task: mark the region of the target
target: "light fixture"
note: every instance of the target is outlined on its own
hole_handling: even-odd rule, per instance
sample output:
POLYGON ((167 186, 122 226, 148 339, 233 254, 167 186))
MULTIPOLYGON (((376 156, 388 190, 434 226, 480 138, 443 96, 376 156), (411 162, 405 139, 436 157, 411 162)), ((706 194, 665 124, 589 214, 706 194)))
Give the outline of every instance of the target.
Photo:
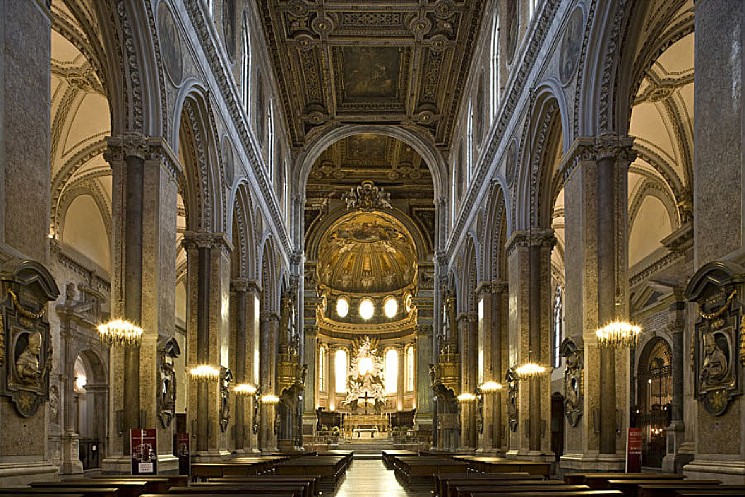
POLYGON ((515 369, 515 373, 520 380, 529 380, 535 377, 541 376, 547 373, 547 368, 538 364, 529 362, 519 366, 515 369))
POLYGON ((336 302, 336 312, 339 317, 343 318, 347 316, 349 309, 349 300, 345 297, 339 297, 336 302))
POLYGON ((480 390, 485 393, 493 393, 502 390, 503 386, 501 384, 494 381, 487 381, 480 386, 480 390))
POLYGON ((457 400, 460 402, 472 402, 477 400, 477 396, 469 392, 464 392, 457 396, 457 400))
POLYGON ((360 301, 359 308, 359 313, 360 317, 364 320, 369 320, 374 316, 375 310, 375 306, 373 301, 369 298, 364 298, 360 301))
POLYGON ((254 395, 258 389, 256 387, 250 384, 246 383, 241 383, 233 387, 233 392, 238 395, 254 395))
POLYGON ((364 376, 368 373, 371 373, 373 370, 373 357, 362 357, 358 359, 358 372, 359 376, 364 376))
POLYGON ((615 349, 624 348, 635 348, 638 340, 638 337, 641 332, 641 327, 627 322, 619 321, 614 321, 595 331, 600 348, 611 348, 615 349))
POLYGON ((130 322, 120 319, 116 319, 108 322, 100 324, 97 328, 99 335, 100 342, 110 345, 123 346, 139 346, 142 340, 143 330, 142 328, 130 322))
POLYGON ((270 405, 274 405, 278 404, 280 400, 278 396, 272 395, 262 395, 259 401, 263 404, 270 405))
POLYGON ((203 364, 197 366, 190 369, 190 376, 194 379, 198 381, 217 381, 220 376, 220 370, 210 365, 203 364))

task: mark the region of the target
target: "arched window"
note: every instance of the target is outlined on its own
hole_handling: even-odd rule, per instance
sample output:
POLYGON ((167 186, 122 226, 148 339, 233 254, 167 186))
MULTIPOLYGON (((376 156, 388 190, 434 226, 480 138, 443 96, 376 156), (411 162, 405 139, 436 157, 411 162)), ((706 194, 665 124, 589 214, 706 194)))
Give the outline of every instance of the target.
POLYGON ((275 137, 274 114, 274 99, 270 97, 267 115, 268 137, 268 141, 267 168, 270 174, 270 178, 274 179, 275 173, 274 169, 277 167, 275 157, 275 137))
POLYGON ((398 374, 399 374, 398 367, 399 358, 397 349, 390 349, 386 351, 385 358, 385 388, 386 394, 393 394, 397 392, 398 374))
POLYGON ((327 350, 325 346, 321 346, 319 349, 318 374, 319 391, 324 392, 326 391, 326 379, 327 375, 326 371, 327 355, 327 350))
POLYGON ((498 109, 501 95, 500 88, 499 33, 499 17, 498 12, 495 8, 493 23, 490 57, 490 123, 494 118, 498 109))
POLYGON ((553 367, 557 368, 561 366, 560 346, 563 339, 563 301, 562 288, 558 286, 555 293, 553 311, 553 336, 552 359, 553 367))
MULTIPOLYGON (((466 179, 465 184, 469 185, 470 183, 474 166, 473 162, 474 156, 473 152, 474 144, 474 111, 473 100, 469 104, 467 118, 467 125, 466 156, 465 160, 466 164, 466 179)), ((462 195, 465 192, 461 192, 462 195)))
POLYGON ((243 24, 241 73, 242 93, 242 99, 247 116, 250 115, 251 110, 250 87, 251 80, 250 76, 251 66, 251 51, 250 36, 248 28, 248 21, 244 14, 243 24))
POLYGON ((337 349, 335 356, 335 391, 338 393, 346 393, 347 389, 347 374, 348 366, 347 353, 346 349, 337 349))
POLYGON ((406 351, 406 391, 410 392, 414 391, 415 379, 414 346, 409 346, 406 351))

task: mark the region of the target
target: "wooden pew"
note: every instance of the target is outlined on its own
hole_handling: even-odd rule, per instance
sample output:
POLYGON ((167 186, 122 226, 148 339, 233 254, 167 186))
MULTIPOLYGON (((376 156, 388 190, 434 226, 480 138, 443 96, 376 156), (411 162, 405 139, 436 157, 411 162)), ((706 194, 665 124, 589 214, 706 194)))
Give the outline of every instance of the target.
POLYGON ((81 488, 117 488, 116 497, 138 497, 140 494, 147 493, 149 488, 153 488, 154 484, 149 485, 147 481, 143 480, 127 479, 87 479, 85 480, 61 481, 51 481, 33 482, 29 485, 33 488, 43 488, 50 492, 55 492, 60 489, 76 487, 81 488))
MULTIPOLYGON (((525 461, 497 457, 477 456, 453 456, 453 459, 467 462, 470 468, 478 472, 487 473, 497 473, 526 472, 530 474, 538 474, 548 478, 550 472, 551 464, 547 462, 525 461)), ((581 483, 570 483, 573 484, 583 484, 581 483)))
POLYGON ((610 479, 642 479, 647 478, 661 480, 680 480, 685 479, 684 475, 673 473, 630 473, 609 472, 605 473, 566 473, 564 476, 564 481, 569 484, 586 484, 595 489, 595 481, 606 481, 610 479))
POLYGON ((28 491, 33 489, 20 487, 16 488, 7 487, 0 490, 6 491, 10 491, 6 493, 2 493, 3 496, 19 496, 23 497, 27 496, 38 497, 58 497, 61 495, 65 497, 87 497, 91 494, 85 494, 81 493, 77 494, 73 493, 62 493, 58 492, 50 493, 45 493, 41 492, 37 493, 28 491))
POLYGON ((741 496, 745 494, 741 485, 720 485, 718 486, 714 486, 704 489, 676 489, 676 497, 698 497, 735 496, 741 496))
POLYGON ((260 483, 235 484, 207 482, 202 483, 194 483, 187 487, 173 487, 168 493, 168 495, 172 494, 195 495, 211 494, 222 495, 238 495, 269 494, 277 492, 282 493, 286 493, 294 497, 311 497, 309 484, 293 483, 284 483, 278 482, 273 484, 264 482, 260 483))
POLYGON ((228 483, 239 484, 256 482, 259 483, 265 481, 284 482, 291 483, 295 482, 308 483, 310 486, 312 495, 318 495, 319 491, 318 482, 322 477, 319 475, 305 476, 279 475, 263 475, 261 476, 248 476, 244 477, 238 476, 230 476, 219 479, 211 480, 212 482, 219 483, 228 483))
POLYGON ((302 476, 320 476, 318 484, 320 490, 334 492, 339 481, 344 474, 351 461, 351 456, 329 456, 319 455, 310 457, 298 458, 294 458, 283 462, 275 466, 275 474, 279 475, 302 476))
POLYGON ((105 475, 97 475, 91 476, 92 479, 101 480, 109 480, 113 479, 126 480, 132 479, 133 480, 142 480, 150 482, 153 481, 165 482, 165 489, 161 492, 157 493, 165 493, 167 489, 173 486, 187 486, 189 479, 188 475, 167 474, 161 475, 105 475))
MULTIPOLYGON (((607 488, 609 488, 621 490, 627 497, 640 497, 640 486, 655 486, 660 494, 670 495, 674 497, 674 493, 665 493, 662 489, 689 488, 696 488, 707 487, 713 485, 720 485, 722 481, 716 480, 669 480, 665 482, 653 478, 649 479, 641 479, 635 480, 631 479, 613 480, 606 480, 607 488)), ((645 495, 656 497, 656 493, 652 492, 645 495)))
MULTIPOLYGON (((497 491, 501 492, 500 488, 521 486, 522 487, 540 487, 533 490, 543 490, 547 491, 556 489, 568 485, 558 480, 545 480, 499 479, 472 479, 468 480, 457 479, 453 480, 445 480, 441 486, 442 492, 442 497, 454 497, 460 494, 466 494, 474 492, 486 492, 497 491)), ((571 485, 574 487, 583 487, 578 489, 590 489, 586 486, 571 485)))
POLYGON ((540 475, 529 475, 526 473, 494 473, 488 474, 468 472, 469 473, 454 473, 434 475, 435 489, 435 495, 439 497, 443 497, 447 495, 447 485, 451 482, 455 483, 459 482, 466 483, 473 481, 479 482, 486 481, 490 481, 499 484, 503 483, 507 480, 536 481, 544 481, 540 475))
POLYGON ((408 487, 417 484, 434 484, 434 475, 453 473, 461 473, 465 472, 467 468, 467 464, 462 461, 457 461, 450 458, 426 457, 413 457, 403 456, 394 458, 394 469, 397 475, 408 487))
MULTIPOLYGON (((660 484, 646 485, 639 485, 638 497, 677 497, 680 490, 691 490, 702 491, 715 490, 723 487, 723 485, 713 484, 704 484, 700 485, 696 484, 687 484, 688 482, 684 481, 679 483, 687 485, 678 485, 678 482, 673 482, 660 484)), ((745 485, 728 485, 728 490, 735 491, 739 491, 739 495, 745 495, 745 485)))
POLYGON ((448 497, 469 497, 474 494, 479 493, 487 493, 497 495, 510 494, 521 494, 529 492, 548 492, 555 494, 559 497, 566 497, 568 493, 572 495, 576 492, 590 490, 586 485, 570 485, 562 483, 554 484, 543 484, 534 482, 530 484, 528 482, 522 483, 515 481, 513 482, 508 482, 504 485, 484 484, 460 484, 449 488, 448 493, 448 497))
POLYGON ((20 488, 0 488, 0 496, 4 497, 13 495, 35 497, 43 497, 51 495, 69 497, 77 496, 84 497, 117 497, 118 488, 102 487, 104 488, 86 488, 74 487, 55 489, 52 495, 49 489, 43 488, 19 487, 20 488))
POLYGON ((551 491, 538 491, 518 492, 510 494, 508 493, 496 493, 492 492, 484 493, 473 493, 468 497, 508 497, 512 496, 519 497, 601 497, 623 497, 623 493, 617 490, 580 490, 564 493, 555 493, 551 491))
POLYGON ((383 462, 387 469, 393 469, 393 459, 398 456, 416 456, 419 454, 417 452, 408 450, 382 450, 382 458, 383 462))

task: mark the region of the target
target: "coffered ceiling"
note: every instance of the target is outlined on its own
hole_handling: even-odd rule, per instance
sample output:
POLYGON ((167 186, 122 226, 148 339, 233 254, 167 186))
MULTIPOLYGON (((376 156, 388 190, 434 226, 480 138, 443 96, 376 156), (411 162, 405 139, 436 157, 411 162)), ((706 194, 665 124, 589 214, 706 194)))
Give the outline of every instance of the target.
POLYGON ((484 0, 268 0, 259 2, 266 35, 294 145, 302 147, 308 137, 330 125, 342 123, 358 123, 405 124, 419 127, 429 133, 438 145, 449 145, 454 121, 472 55, 472 46, 483 16, 484 0))

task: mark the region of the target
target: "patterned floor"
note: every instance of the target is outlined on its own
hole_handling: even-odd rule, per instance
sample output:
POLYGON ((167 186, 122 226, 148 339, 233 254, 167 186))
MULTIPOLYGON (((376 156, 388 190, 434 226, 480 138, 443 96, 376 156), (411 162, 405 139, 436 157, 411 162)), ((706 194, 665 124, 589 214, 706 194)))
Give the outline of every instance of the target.
POLYGON ((380 459, 363 460, 354 460, 348 469, 345 478, 335 493, 335 497, 431 497, 431 489, 418 488, 413 491, 405 489, 402 484, 397 481, 393 470, 387 470, 380 459))

